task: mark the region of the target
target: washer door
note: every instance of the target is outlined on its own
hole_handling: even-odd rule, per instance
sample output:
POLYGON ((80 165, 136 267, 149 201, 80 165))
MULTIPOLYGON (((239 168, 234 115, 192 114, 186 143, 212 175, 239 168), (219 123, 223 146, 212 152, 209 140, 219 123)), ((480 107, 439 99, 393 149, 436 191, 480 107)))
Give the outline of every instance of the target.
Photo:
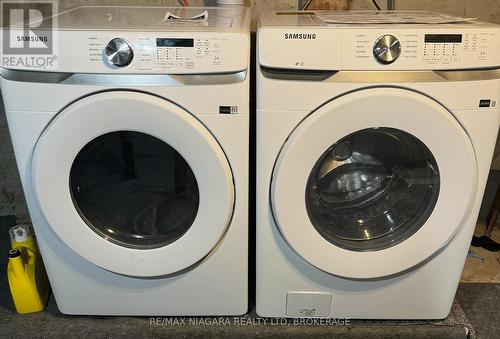
POLYGON ((476 186, 477 171, 475 154, 470 140, 462 127, 443 106, 423 95, 409 90, 390 88, 372 88, 344 95, 326 104, 304 119, 288 138, 276 162, 271 182, 271 197, 272 211, 281 233, 292 248, 309 263, 326 272, 347 278, 370 279, 393 275, 409 269, 426 260, 450 242, 469 213, 476 186))
POLYGON ((168 275, 188 268, 206 257, 217 245, 225 233, 232 216, 234 200, 234 184, 229 164, 220 146, 208 130, 192 115, 175 104, 154 96, 136 92, 116 91, 91 95, 72 104, 59 113, 43 133, 35 148, 32 164, 33 187, 42 212, 51 228, 64 243, 84 258, 106 270, 129 276, 146 277, 168 275))

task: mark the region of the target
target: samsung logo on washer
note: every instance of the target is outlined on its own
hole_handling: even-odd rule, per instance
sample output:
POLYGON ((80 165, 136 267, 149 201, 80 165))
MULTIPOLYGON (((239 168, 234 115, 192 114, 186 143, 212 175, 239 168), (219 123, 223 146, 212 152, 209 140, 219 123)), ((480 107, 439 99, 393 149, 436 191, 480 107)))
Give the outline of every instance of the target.
POLYGON ((284 36, 285 40, 314 40, 317 38, 317 34, 315 33, 285 33, 284 36))

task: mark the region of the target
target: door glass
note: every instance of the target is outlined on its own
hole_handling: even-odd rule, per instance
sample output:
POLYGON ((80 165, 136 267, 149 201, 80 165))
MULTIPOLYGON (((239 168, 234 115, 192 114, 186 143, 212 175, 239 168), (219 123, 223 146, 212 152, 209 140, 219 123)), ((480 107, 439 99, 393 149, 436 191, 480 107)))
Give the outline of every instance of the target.
POLYGON ((70 174, 70 188, 74 204, 80 215, 93 231, 111 242, 127 247, 141 249, 159 248, 177 240, 190 228, 196 217, 199 205, 199 192, 196 179, 189 165, 179 153, 166 143, 154 137, 142 133, 129 131, 121 131, 106 134, 94 139, 81 150, 74 161, 70 174))
POLYGON ((333 244, 349 250, 358 251, 375 251, 393 246, 407 239, 420 229, 432 212, 438 198, 440 181, 437 163, 429 149, 417 138, 403 131, 390 128, 372 128, 358 131, 340 140, 328 149, 318 160, 309 176, 306 191, 306 206, 309 217, 316 230, 327 240, 333 244))

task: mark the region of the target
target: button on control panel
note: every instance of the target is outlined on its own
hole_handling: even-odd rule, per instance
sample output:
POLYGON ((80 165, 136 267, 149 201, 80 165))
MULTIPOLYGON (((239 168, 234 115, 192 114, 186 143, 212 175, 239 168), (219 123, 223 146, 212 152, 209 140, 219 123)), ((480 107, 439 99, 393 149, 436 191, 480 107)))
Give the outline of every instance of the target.
POLYGON ((130 45, 125 39, 121 38, 113 38, 107 45, 104 52, 107 60, 109 64, 118 67, 125 67, 131 63, 134 55, 133 50, 130 45))
POLYGON ((351 39, 354 39, 354 58, 353 62, 358 63, 370 63, 375 60, 378 64, 387 65, 394 63, 399 59, 413 59, 417 57, 418 53, 418 35, 405 33, 401 34, 381 34, 364 32, 360 32, 352 36, 351 39))
POLYGON ((157 38, 155 49, 155 64, 161 69, 170 70, 175 69, 179 70, 186 69, 194 69, 200 64, 216 66, 220 65, 222 61, 221 50, 222 41, 218 38, 157 38))
POLYGON ((464 51, 468 49, 469 34, 424 34, 423 56, 422 61, 427 64, 433 64, 450 65, 459 63, 461 60, 461 56, 464 51))
POLYGON ((401 42, 393 35, 387 34, 378 38, 375 43, 373 50, 373 54, 377 60, 382 64, 390 64, 397 60, 401 53, 401 42))
POLYGON ((466 33, 464 34, 425 34, 424 39, 423 62, 427 64, 434 65, 452 66, 460 64, 461 60, 476 61, 486 61, 488 45, 490 38, 490 34, 484 33, 466 33))

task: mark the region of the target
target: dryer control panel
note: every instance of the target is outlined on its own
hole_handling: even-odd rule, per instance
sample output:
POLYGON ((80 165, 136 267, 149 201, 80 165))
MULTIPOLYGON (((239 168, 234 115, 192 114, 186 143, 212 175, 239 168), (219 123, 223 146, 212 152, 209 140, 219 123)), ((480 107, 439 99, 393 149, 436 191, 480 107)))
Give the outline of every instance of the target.
POLYGON ((54 49, 53 62, 49 65, 29 65, 25 63, 16 63, 4 68, 11 69, 75 73, 114 74, 198 74, 221 73, 234 73, 246 70, 249 66, 250 44, 250 38, 248 33, 244 31, 219 31, 175 32, 167 31, 159 32, 127 31, 122 32, 101 30, 93 32, 76 30, 62 30, 55 33, 54 49))
MULTIPOLYGON (((89 49, 95 53, 89 53, 89 61, 98 64, 103 61, 101 49, 104 53, 104 61, 108 66, 121 68, 126 67, 134 63, 133 68, 139 71, 172 72, 187 72, 191 71, 202 72, 212 72, 225 66, 225 55, 229 54, 225 45, 231 45, 231 41, 225 38, 215 37, 166 37, 162 35, 158 37, 146 38, 139 37, 130 41, 124 38, 114 38, 106 44, 106 38, 89 37, 89 49)), ((232 57, 228 55, 228 63, 233 63, 232 57)))

